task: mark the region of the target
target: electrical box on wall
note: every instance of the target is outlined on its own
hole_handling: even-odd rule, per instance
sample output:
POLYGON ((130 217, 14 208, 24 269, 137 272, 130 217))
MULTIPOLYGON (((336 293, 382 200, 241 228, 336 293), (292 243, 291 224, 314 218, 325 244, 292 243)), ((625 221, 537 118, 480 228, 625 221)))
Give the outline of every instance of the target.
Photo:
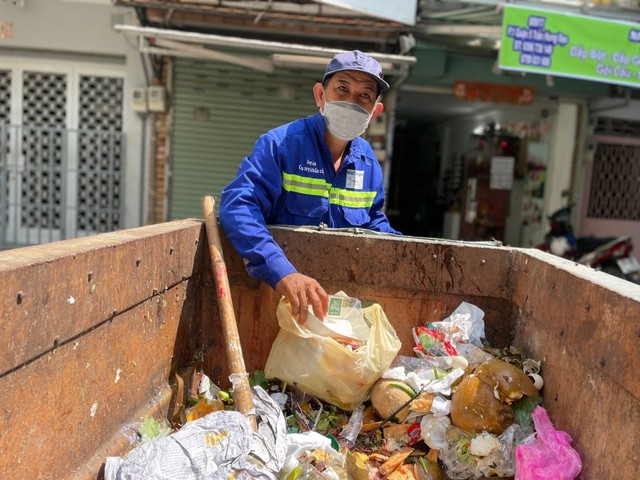
POLYGON ((161 113, 165 112, 166 106, 166 91, 165 87, 161 86, 152 86, 148 88, 148 107, 150 112, 154 112, 161 113))
POLYGON ((147 98, 147 93, 146 88, 142 87, 135 87, 132 91, 132 111, 139 113, 148 113, 147 98))

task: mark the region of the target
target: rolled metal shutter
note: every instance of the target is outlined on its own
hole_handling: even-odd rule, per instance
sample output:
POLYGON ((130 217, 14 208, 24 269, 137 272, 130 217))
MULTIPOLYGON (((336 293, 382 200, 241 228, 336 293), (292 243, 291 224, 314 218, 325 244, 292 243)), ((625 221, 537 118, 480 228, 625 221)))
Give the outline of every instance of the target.
POLYGON ((202 218, 200 199, 204 195, 212 195, 218 199, 221 191, 235 176, 240 163, 251 151, 258 136, 275 127, 315 113, 317 109, 313 96, 312 87, 322 76, 322 70, 299 70, 279 68, 272 74, 265 73, 234 65, 204 60, 177 58, 175 65, 175 74, 173 87, 174 122, 172 148, 172 175, 170 187, 169 218, 176 219, 192 217, 202 218))

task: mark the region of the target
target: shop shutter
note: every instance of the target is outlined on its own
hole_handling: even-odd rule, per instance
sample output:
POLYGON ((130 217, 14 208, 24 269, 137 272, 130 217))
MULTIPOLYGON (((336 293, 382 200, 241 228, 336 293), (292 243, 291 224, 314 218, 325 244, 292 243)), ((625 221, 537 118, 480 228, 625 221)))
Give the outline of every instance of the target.
POLYGON ((173 93, 174 115, 174 130, 172 144, 172 174, 169 213, 170 219, 202 217, 200 200, 203 195, 213 195, 218 201, 221 190, 236 174, 240 163, 250 152, 259 135, 277 126, 315 113, 317 109, 313 96, 312 88, 322 75, 322 68, 311 71, 280 68, 269 74, 234 65, 203 60, 178 58, 176 62, 173 93))

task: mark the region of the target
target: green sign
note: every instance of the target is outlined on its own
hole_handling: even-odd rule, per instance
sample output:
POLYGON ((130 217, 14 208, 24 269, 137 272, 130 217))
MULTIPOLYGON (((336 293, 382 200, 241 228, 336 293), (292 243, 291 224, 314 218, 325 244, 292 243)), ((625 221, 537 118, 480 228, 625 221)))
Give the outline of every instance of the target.
POLYGON ((499 64, 502 69, 530 72, 640 87, 640 24, 608 20, 560 12, 527 8, 511 5, 504 5, 502 39, 499 55, 499 64))

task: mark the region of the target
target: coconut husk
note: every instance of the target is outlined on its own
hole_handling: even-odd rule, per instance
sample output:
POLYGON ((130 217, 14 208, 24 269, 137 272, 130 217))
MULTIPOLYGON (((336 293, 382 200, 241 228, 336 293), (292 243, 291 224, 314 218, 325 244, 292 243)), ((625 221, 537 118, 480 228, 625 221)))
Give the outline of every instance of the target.
MULTIPOLYGON (((388 419, 396 410, 406 403, 410 401, 412 397, 404 390, 393 385, 403 384, 401 381, 383 379, 377 381, 372 388, 370 396, 372 406, 381 419, 388 419)), ((400 424, 404 421, 410 412, 408 404, 405 408, 394 415, 400 424)))
POLYGON ((514 422, 513 411, 509 405, 497 398, 492 387, 488 386, 475 375, 465 377, 453 394, 451 401, 451 420, 453 425, 467 432, 474 432, 478 433, 485 431, 498 435, 514 422))

